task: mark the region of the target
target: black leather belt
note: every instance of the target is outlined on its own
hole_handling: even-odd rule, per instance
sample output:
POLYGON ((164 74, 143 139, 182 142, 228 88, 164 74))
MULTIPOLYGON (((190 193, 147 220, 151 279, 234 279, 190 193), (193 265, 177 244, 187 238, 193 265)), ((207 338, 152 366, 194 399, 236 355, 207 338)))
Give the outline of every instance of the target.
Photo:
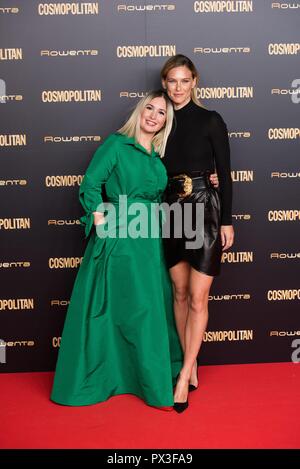
POLYGON ((170 176, 168 180, 168 192, 177 194, 180 197, 186 197, 190 195, 194 190, 208 189, 212 187, 209 178, 210 173, 206 172, 205 173, 201 172, 193 172, 188 174, 184 173, 179 174, 170 176))

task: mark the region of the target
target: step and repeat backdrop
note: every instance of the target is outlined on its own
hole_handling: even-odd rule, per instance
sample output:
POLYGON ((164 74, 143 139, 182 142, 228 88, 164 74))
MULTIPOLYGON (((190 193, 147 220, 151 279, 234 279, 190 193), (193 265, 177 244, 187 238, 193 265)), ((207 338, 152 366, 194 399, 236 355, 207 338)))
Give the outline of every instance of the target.
POLYGON ((200 72, 198 96, 207 108, 217 110, 227 123, 231 147, 234 196, 233 215, 236 237, 234 248, 223 255, 221 276, 215 280, 210 297, 210 318, 200 357, 201 364, 215 364, 300 361, 300 288, 299 279, 300 245, 299 149, 300 133, 300 61, 300 2, 242 1, 202 1, 180 0, 166 3, 142 1, 52 2, 0 0, 0 198, 1 202, 0 225, 0 372, 54 370, 64 320, 73 284, 85 250, 84 230, 78 221, 83 212, 78 199, 79 186, 92 155, 107 136, 121 125, 137 100, 149 89, 159 86, 159 70, 171 55, 182 52, 193 60, 200 72))

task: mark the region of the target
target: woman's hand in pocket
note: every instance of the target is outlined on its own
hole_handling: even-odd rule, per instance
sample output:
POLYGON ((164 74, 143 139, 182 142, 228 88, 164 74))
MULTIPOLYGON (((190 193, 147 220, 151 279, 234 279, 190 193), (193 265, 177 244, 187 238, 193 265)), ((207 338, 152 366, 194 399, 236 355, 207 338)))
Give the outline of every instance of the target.
POLYGON ((105 220, 104 214, 101 212, 93 212, 94 218, 94 224, 95 226, 105 224, 106 221, 105 220))

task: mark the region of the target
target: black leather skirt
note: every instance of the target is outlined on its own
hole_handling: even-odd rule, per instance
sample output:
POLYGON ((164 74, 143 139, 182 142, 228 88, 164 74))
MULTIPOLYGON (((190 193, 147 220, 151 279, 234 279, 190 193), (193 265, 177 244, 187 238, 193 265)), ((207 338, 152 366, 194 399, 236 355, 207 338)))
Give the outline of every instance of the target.
POLYGON ((180 205, 183 220, 179 222, 182 226, 182 236, 178 237, 178 229, 176 235, 175 224, 179 221, 175 221, 175 216, 169 216, 168 238, 163 235, 164 252, 167 265, 169 269, 181 261, 186 261, 196 270, 211 276, 217 276, 220 272, 222 249, 220 231, 220 200, 218 191, 211 184, 209 180, 209 173, 203 173, 201 172, 169 177, 168 184, 163 201, 170 205, 177 201, 180 205), (192 224, 192 229, 195 232, 201 228, 203 244, 198 248, 187 248, 189 242, 193 240, 190 236, 186 237, 186 229, 184 229, 183 224, 188 222, 192 224), (196 210, 196 203, 202 203, 204 212, 204 220, 201 214, 201 224, 197 223, 197 215, 199 219, 199 214, 196 210), (187 217, 185 217, 185 211, 188 211, 187 217))

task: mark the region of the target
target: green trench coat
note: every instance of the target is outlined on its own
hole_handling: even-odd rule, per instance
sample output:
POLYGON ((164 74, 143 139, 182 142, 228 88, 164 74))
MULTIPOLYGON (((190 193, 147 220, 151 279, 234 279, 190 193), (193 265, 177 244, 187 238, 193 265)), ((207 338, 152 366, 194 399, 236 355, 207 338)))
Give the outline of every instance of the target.
POLYGON ((105 184, 108 200, 118 209, 119 195, 127 195, 128 208, 135 201, 141 202, 147 213, 146 219, 150 214, 150 202, 159 202, 167 182, 166 171, 157 153, 153 149, 151 155, 131 138, 118 134, 111 134, 96 151, 80 186, 79 199, 86 212, 80 220, 85 226, 85 233, 88 243, 74 285, 62 335, 51 398, 54 402, 74 406, 89 405, 107 400, 110 396, 129 393, 138 396, 152 406, 173 406, 173 386, 182 365, 182 353, 176 330, 173 313, 171 284, 164 261, 161 237, 121 238, 117 224, 117 236, 98 237, 93 222, 93 213, 102 201, 102 185, 105 184))

